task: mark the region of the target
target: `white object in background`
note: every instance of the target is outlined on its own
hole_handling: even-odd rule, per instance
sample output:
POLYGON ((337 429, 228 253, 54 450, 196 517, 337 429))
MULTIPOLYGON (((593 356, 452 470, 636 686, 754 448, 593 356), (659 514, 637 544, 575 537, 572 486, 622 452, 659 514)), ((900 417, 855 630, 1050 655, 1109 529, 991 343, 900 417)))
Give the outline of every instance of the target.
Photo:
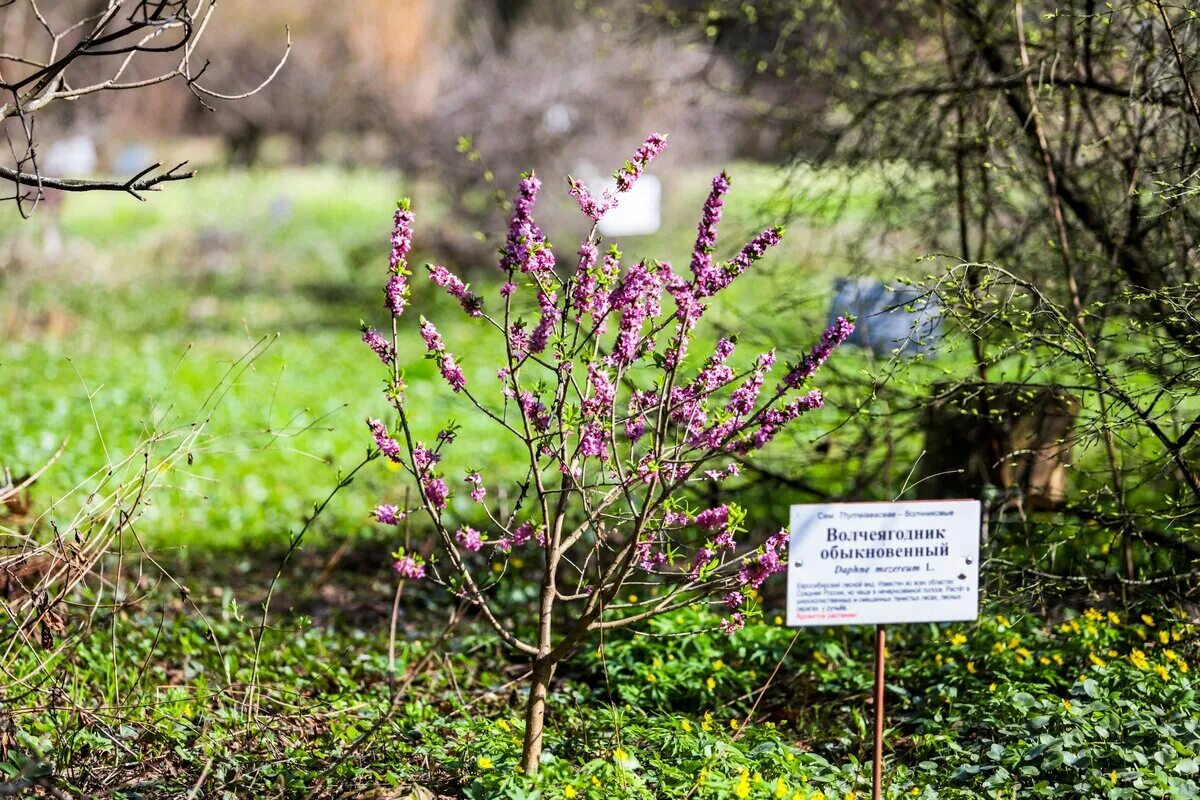
POLYGON ((97 167, 98 158, 95 144, 92 138, 86 135, 76 135, 56 141, 49 145, 39 163, 39 169, 43 174, 53 177, 84 177, 94 174, 97 167))
MULTIPOLYGON (((661 183, 656 176, 643 174, 630 190, 619 196, 617 206, 609 210, 599 223, 599 231, 602 236, 611 237, 646 235, 655 233, 661 228, 661 202, 662 190, 661 183)), ((595 187, 588 182, 589 189, 595 192, 597 199, 604 190, 615 193, 616 183, 608 180, 605 185, 595 187)))
POLYGON ((794 626, 861 625, 964 621, 978 618, 981 504, 974 500, 792 505, 788 565, 787 625, 794 626))

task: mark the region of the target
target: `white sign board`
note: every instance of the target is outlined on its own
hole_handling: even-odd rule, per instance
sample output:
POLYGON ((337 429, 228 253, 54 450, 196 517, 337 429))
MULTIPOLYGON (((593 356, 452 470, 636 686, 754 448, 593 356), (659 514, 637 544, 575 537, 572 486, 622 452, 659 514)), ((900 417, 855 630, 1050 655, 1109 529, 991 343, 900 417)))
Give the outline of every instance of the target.
POLYGON ((788 626, 812 626, 967 621, 978 617, 980 502, 973 500, 926 501, 797 505, 791 508, 787 614, 788 626))
MULTIPOLYGON (((653 175, 642 175, 630 190, 618 196, 618 205, 607 212, 599 224, 599 232, 605 237, 618 237, 653 234, 658 231, 661 225, 661 201, 662 189, 660 181, 653 175)), ((604 188, 611 192, 615 192, 616 186, 615 182, 610 181, 604 188)))

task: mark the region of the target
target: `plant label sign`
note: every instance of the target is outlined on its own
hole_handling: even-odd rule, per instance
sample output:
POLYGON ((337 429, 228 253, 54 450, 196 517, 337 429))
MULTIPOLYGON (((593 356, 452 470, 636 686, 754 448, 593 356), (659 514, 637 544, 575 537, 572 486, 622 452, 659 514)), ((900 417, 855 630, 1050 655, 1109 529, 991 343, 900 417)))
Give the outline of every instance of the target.
POLYGON ((978 614, 981 502, 974 500, 813 504, 791 506, 788 578, 787 625, 794 626, 865 625, 975 620, 978 614))

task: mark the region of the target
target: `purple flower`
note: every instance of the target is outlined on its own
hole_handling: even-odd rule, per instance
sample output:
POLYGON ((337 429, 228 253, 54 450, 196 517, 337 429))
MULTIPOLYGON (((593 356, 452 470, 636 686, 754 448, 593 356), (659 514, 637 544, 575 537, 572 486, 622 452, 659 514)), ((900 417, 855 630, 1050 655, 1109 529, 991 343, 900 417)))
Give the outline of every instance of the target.
POLYGON ((405 199, 400 202, 398 209, 394 215, 394 225, 391 240, 390 266, 393 271, 398 271, 405 261, 411 249, 414 217, 409 207, 409 201, 405 199))
POLYGON ((758 553, 745 559, 738 575, 738 582, 743 586, 748 586, 757 590, 767 578, 787 568, 786 559, 781 553, 787 546, 789 535, 785 528, 770 536, 758 553))
POLYGON ((745 616, 740 612, 734 612, 730 617, 722 621, 720 625, 720 630, 727 635, 731 635, 745 626, 745 616))
POLYGON ((658 542, 658 534, 651 533, 638 542, 635 556, 641 568, 646 571, 650 571, 668 562, 667 555, 660 550, 655 550, 655 546, 658 542))
POLYGON ((694 521, 697 526, 705 529, 712 530, 726 525, 729 517, 729 509, 728 505, 721 505, 703 511, 696 515, 694 521))
POLYGON ((472 472, 465 477, 465 481, 474 487, 470 493, 471 498, 474 502, 478 503, 482 502, 486 495, 486 489, 483 485, 483 479, 479 472, 472 472))
POLYGON ((530 349, 530 336, 526 329, 524 321, 517 321, 511 325, 508 334, 508 343, 511 355, 513 359, 520 361, 529 355, 530 349))
POLYGON ((423 473, 430 468, 440 460, 441 456, 437 453, 427 448, 421 443, 417 443, 413 451, 413 455, 414 467, 418 473, 423 473))
POLYGON ((708 547, 702 547, 696 554, 692 569, 689 576, 692 581, 698 580, 702 571, 707 565, 713 561, 716 556, 716 551, 708 547))
POLYGON ((510 220, 500 268, 511 273, 517 270, 545 279, 550 277, 554 267, 554 258, 542 231, 532 218, 532 212, 541 183, 537 178, 531 175, 521 178, 513 204, 513 212, 510 220))
POLYGON ((480 532, 468 526, 459 529, 455 535, 456 541, 465 549, 471 552, 478 552, 482 547, 483 541, 480 532))
POLYGON ((846 317, 840 316, 823 334, 820 341, 812 349, 809 355, 794 369, 784 378, 784 385, 789 388, 795 388, 813 375, 828 359, 833 351, 849 337, 856 327, 846 317))
POLYGON ((449 492, 447 484, 440 478, 430 476, 425 478, 422 484, 423 491, 434 507, 440 510, 445 508, 449 492))
POLYGON ((617 205, 620 195, 630 190, 652 160, 664 151, 667 145, 665 136, 652 132, 635 152, 632 158, 612 175, 616 182, 616 194, 604 191, 601 200, 596 200, 585 184, 581 181, 568 177, 569 193, 577 202, 582 212, 594 221, 598 221, 611 209, 617 205))
POLYGON ((736 416, 741 416, 750 413, 753 409, 765 378, 765 374, 775 364, 775 356, 773 350, 759 356, 754 371, 748 380, 740 386, 733 392, 727 405, 727 411, 736 416))
POLYGON ((763 255, 768 247, 776 245, 782 239, 783 227, 773 227, 763 231, 745 245, 740 253, 730 262, 723 266, 710 265, 707 271, 697 276, 697 294, 702 297, 712 296, 725 288, 763 255))
POLYGON ((726 594, 723 601, 727 608, 734 610, 741 606, 745 599, 745 596, 739 591, 734 590, 726 594))
POLYGON ((576 311, 576 319, 582 318, 583 314, 594 311, 599 293, 600 283, 596 265, 599 257, 596 245, 589 239, 582 243, 578 252, 579 260, 574 279, 574 284, 571 299, 576 311))
POLYGON ((420 333, 425 342, 427 349, 431 352, 441 352, 444 348, 444 344, 440 335, 433 323, 422 318, 420 325, 420 333))
POLYGON ((617 194, 628 192, 652 160, 664 151, 667 147, 666 136, 656 133, 651 133, 643 143, 635 152, 633 158, 614 174, 617 185, 617 194))
POLYGON ((599 221, 613 204, 611 194, 606 191, 603 196, 603 200, 599 201, 595 199, 586 185, 581 181, 568 176, 568 194, 575 199, 584 215, 595 221, 599 221))
POLYGON ((394 505, 388 504, 381 504, 376 506, 372 513, 374 517, 378 522, 389 525, 398 525, 405 518, 406 514, 394 505))
POLYGON ((540 533, 536 532, 534 526, 530 521, 526 521, 516 528, 512 533, 511 541, 514 546, 518 546, 523 545, 537 536, 540 542, 544 538, 540 533))
POLYGON ((518 402, 525 416, 537 431, 544 432, 549 428, 551 418, 545 405, 540 401, 536 395, 529 391, 521 392, 518 402))
POLYGON ((430 279, 439 286, 447 290, 450 295, 458 299, 463 308, 469 315, 478 317, 482 315, 483 302, 481 297, 469 290, 468 285, 443 266, 439 265, 428 266, 430 279))
POLYGON ((362 340, 380 359, 386 365, 391 366, 394 360, 394 350, 391 343, 376 329, 366 326, 363 330, 362 340))
POLYGON ((424 578, 426 574, 426 570, 425 566, 417 557, 409 555, 404 555, 394 562, 394 568, 401 577, 406 579, 419 580, 424 578))
POLYGON ((455 393, 460 392, 466 385, 466 379, 460 367, 456 362, 453 353, 445 353, 440 360, 440 370, 442 375, 455 393))
POLYGON ((384 423, 377 419, 368 419, 367 422, 369 428, 374 436, 376 444, 382 453, 393 462, 400 463, 401 448, 398 442, 391 438, 384 423))
POLYGON ((395 316, 400 316, 406 307, 408 302, 409 289, 405 273, 395 273, 390 276, 385 287, 385 301, 384 306, 395 316))
POLYGON ((724 201, 724 195, 728 192, 730 183, 728 175, 724 171, 713 179, 710 193, 704 204, 691 263, 691 268, 698 286, 703 286, 712 281, 714 268, 712 254, 716 243, 717 229, 722 216, 724 201))
POLYGON ((642 340, 642 330, 647 319, 658 316, 661 312, 661 301, 663 286, 659 269, 643 261, 630 269, 621 285, 616 288, 610 298, 612 309, 621 312, 618 335, 610 357, 616 365, 629 365, 648 344, 642 340))
POLYGON ((603 461, 608 458, 603 427, 598 422, 588 422, 580 432, 580 451, 583 456, 597 458, 603 461))
POLYGON ((548 293, 539 291, 538 298, 541 314, 539 321, 531 335, 529 343, 529 352, 535 354, 541 353, 545 350, 555 326, 561 319, 561 313, 556 305, 557 297, 553 291, 548 293))
POLYGON ((500 293, 501 297, 506 299, 512 296, 515 292, 517 287, 515 283, 511 282, 506 282, 501 286, 500 293))

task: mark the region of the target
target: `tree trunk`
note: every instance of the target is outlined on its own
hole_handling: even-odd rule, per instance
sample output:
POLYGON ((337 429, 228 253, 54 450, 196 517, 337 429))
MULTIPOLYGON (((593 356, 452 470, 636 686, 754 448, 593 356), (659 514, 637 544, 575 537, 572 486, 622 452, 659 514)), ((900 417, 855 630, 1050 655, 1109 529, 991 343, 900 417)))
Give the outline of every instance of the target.
POLYGON ((554 671, 554 664, 540 656, 534 663, 525 718, 525 731, 522 758, 522 770, 527 776, 534 777, 538 772, 543 744, 543 734, 548 687, 554 671))

